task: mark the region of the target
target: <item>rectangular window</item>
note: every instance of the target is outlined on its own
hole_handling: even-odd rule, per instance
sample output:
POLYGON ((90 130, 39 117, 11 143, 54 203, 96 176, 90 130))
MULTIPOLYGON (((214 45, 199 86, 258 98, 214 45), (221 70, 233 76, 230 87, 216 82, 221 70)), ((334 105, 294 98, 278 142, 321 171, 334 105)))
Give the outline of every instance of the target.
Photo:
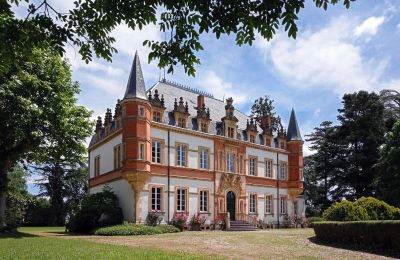
POLYGON ((187 165, 186 161, 187 151, 187 146, 182 144, 178 144, 176 147, 177 157, 177 165, 179 166, 186 167, 187 165))
POLYGON ((206 148, 201 148, 203 147, 199 148, 199 157, 200 169, 209 169, 209 150, 206 148))
POLYGON ((271 139, 270 138, 266 138, 265 141, 265 145, 267 146, 271 146, 271 139))
POLYGON ((242 174, 243 174, 243 155, 239 155, 239 161, 238 159, 239 169, 239 173, 242 174))
POLYGON ((251 134, 250 137, 250 141, 251 143, 255 143, 255 135, 251 134))
POLYGON ((266 195, 265 200, 265 213, 268 214, 272 214, 272 195, 266 195))
POLYGON ((94 173, 95 177, 100 175, 100 155, 99 155, 95 157, 94 160, 94 173))
POLYGON ((161 163, 161 142, 159 141, 152 141, 152 162, 155 163, 161 163))
POLYGON ((280 214, 286 214, 287 208, 287 198, 285 197, 280 197, 280 214))
POLYGON ((186 120, 183 118, 178 118, 178 127, 185 128, 186 128, 186 120))
POLYGON ((218 169, 221 171, 223 171, 222 167, 223 165, 223 153, 224 152, 220 151, 218 153, 218 169))
POLYGON ((121 148, 121 144, 114 146, 114 170, 119 168, 122 167, 122 159, 121 148))
POLYGON ((294 213, 296 215, 298 215, 298 204, 296 200, 294 203, 293 201, 294 213))
POLYGON ((256 213, 256 196, 258 195, 254 194, 250 194, 250 200, 249 205, 250 203, 249 208, 249 213, 256 213))
POLYGON ((177 191, 177 197, 176 201, 177 205, 176 210, 179 211, 186 211, 186 205, 187 193, 186 195, 187 190, 186 189, 178 188, 177 191))
POLYGON ((154 111, 153 114, 153 121, 157 122, 161 122, 161 113, 158 111, 154 111))
POLYGON ((267 178, 272 178, 272 176, 273 162, 270 160, 266 160, 265 163, 265 173, 267 178))
POLYGON ((256 158, 252 157, 250 157, 249 160, 249 175, 255 176, 257 175, 256 170, 256 158))
POLYGON ((142 160, 144 160, 145 150, 145 145, 143 143, 139 143, 139 158, 137 159, 142 160))
POLYGON ((207 123, 201 123, 201 126, 200 124, 201 127, 200 126, 201 131, 202 132, 203 132, 207 133, 208 131, 207 123))
POLYGON ((208 212, 208 191, 204 190, 201 190, 199 195, 200 197, 199 202, 200 200, 200 212, 208 212))
POLYGON ((140 117, 144 117, 145 115, 145 108, 143 106, 139 106, 139 115, 140 117))
POLYGON ((232 127, 228 127, 228 137, 230 138, 234 138, 234 128, 232 127))
POLYGON ((283 141, 280 142, 280 147, 281 149, 285 149, 285 142, 283 141))
POLYGON ((230 152, 228 152, 227 155, 227 171, 232 173, 235 172, 235 154, 230 152))
POLYGON ((286 162, 281 162, 280 165, 280 174, 279 178, 282 180, 286 180, 287 178, 287 166, 286 162))
POLYGON ((160 187, 153 187, 151 193, 152 191, 151 204, 151 208, 152 210, 161 211, 162 192, 162 188, 160 187))

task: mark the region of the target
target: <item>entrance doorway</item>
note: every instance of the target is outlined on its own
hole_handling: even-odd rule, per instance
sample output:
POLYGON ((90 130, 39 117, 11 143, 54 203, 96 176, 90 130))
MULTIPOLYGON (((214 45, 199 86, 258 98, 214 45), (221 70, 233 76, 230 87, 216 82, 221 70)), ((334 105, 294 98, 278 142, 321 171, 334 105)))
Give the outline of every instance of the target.
POLYGON ((230 191, 227 194, 227 210, 230 214, 230 220, 233 221, 235 220, 235 211, 236 201, 234 192, 230 191))

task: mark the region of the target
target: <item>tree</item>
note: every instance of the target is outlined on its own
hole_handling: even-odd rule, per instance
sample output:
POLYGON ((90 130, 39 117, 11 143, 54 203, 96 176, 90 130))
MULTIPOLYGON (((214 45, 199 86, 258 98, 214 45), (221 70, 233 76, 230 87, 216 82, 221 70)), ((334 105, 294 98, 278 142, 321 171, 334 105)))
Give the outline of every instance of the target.
MULTIPOLYGON (((31 160, 33 153, 39 154, 45 151, 47 145, 59 145, 61 149, 71 149, 67 142, 75 142, 75 137, 82 135, 73 131, 80 129, 80 124, 89 119, 90 113, 83 107, 76 106, 76 99, 75 95, 79 93, 79 85, 71 80, 71 73, 69 65, 58 54, 51 50, 31 49, 29 55, 18 57, 12 64, 7 73, 0 74, 0 191, 0 226, 4 225, 5 202, 8 183, 7 177, 9 169, 19 161, 23 159, 31 160), (64 134, 64 127, 74 126, 74 128, 64 134)), ((88 128, 87 132, 92 131, 88 128)))
POLYGON ((307 136, 306 142, 307 141, 311 142, 310 150, 315 151, 315 153, 305 158, 304 164, 305 186, 305 190, 307 197, 307 204, 317 212, 321 213, 331 205, 335 201, 340 201, 342 193, 341 187, 338 186, 338 179, 341 174, 338 167, 342 161, 340 154, 341 155, 342 146, 336 141, 336 135, 337 127, 333 126, 331 121, 323 121, 319 127, 314 128, 314 132, 307 136))
POLYGON ((357 93, 343 95, 343 108, 338 110, 339 114, 338 119, 341 124, 338 129, 337 136, 337 140, 344 146, 343 155, 344 161, 340 168, 343 173, 338 184, 343 189, 345 197, 350 200, 354 200, 363 196, 370 196, 374 194, 374 179, 377 173, 375 165, 378 161, 379 155, 379 148, 384 139, 385 130, 384 117, 383 119, 384 108, 377 94, 364 91, 360 91, 357 93))
MULTIPOLYGON (((173 72, 173 67, 179 63, 183 65, 185 72, 193 76, 195 72, 194 65, 201 63, 195 53, 203 48, 200 42, 200 35, 206 33, 215 35, 217 39, 222 35, 236 35, 236 45, 252 44, 257 34, 270 41, 281 25, 287 33, 289 37, 296 38, 298 14, 304 6, 305 0, 234 1, 215 1, 211 0, 181 1, 139 1, 135 0, 113 1, 102 1, 98 0, 86 1, 79 0, 74 2, 76 6, 67 13, 60 13, 46 0, 41 1, 25 0, 30 4, 25 17, 17 19, 11 9, 11 4, 18 4, 21 0, 9 0, 1 3, 0 10, 0 29, 7 33, 0 33, 0 59, 6 61, 2 68, 6 70, 15 59, 14 55, 23 53, 24 48, 39 47, 44 42, 52 44, 60 53, 64 52, 64 47, 67 42, 79 47, 79 51, 85 61, 91 61, 93 54, 111 61, 112 54, 117 51, 112 45, 115 39, 109 34, 116 26, 123 23, 128 25, 132 29, 141 28, 150 24, 158 24, 160 31, 167 32, 171 36, 163 41, 147 41, 143 43, 151 48, 149 60, 158 59, 158 67, 168 67, 168 72, 173 72), (15 48, 20 50, 15 53, 15 48)), ((334 5, 342 1, 338 0, 313 0, 317 8, 327 9, 329 5, 334 5)), ((343 0, 344 5, 348 8, 353 0, 343 0)))
POLYGON ((271 130, 273 131, 277 131, 279 127, 280 122, 280 118, 276 116, 276 114, 274 110, 275 108, 273 105, 274 100, 270 99, 269 96, 265 95, 264 97, 261 97, 255 100, 253 106, 252 104, 251 112, 251 116, 255 118, 258 123, 261 123, 261 119, 263 116, 267 116, 267 115, 271 117, 271 130))
POLYGON ((383 104, 385 108, 384 113, 384 117, 387 128, 390 131, 395 123, 396 123, 396 121, 400 120, 400 92, 395 90, 385 89, 381 91, 380 92, 380 99, 383 104))
POLYGON ((391 132, 386 135, 385 141, 380 151, 380 156, 378 166, 378 173, 376 177, 377 196, 391 205, 398 207, 400 207, 400 140, 400 121, 397 121, 393 128, 391 132))

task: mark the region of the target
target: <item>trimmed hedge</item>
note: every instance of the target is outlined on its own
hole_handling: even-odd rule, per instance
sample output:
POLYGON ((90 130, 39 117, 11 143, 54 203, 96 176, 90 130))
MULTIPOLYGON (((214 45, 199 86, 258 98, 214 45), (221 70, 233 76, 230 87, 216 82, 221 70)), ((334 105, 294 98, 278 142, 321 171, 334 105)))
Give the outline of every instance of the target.
POLYGON ((380 248, 390 248, 400 250, 400 220, 388 220, 384 221, 360 221, 338 222, 334 221, 318 222, 314 222, 314 230, 316 235, 319 240, 327 242, 360 244, 380 248))
POLYGON ((308 225, 309 227, 313 227, 313 224, 316 222, 320 222, 325 221, 325 219, 321 217, 310 217, 308 218, 307 219, 308 225))
POLYGON ((176 233, 181 231, 174 226, 168 225, 149 226, 145 225, 123 224, 125 225, 118 225, 100 228, 96 230, 93 234, 103 236, 118 236, 141 235, 150 235, 168 233, 176 233))

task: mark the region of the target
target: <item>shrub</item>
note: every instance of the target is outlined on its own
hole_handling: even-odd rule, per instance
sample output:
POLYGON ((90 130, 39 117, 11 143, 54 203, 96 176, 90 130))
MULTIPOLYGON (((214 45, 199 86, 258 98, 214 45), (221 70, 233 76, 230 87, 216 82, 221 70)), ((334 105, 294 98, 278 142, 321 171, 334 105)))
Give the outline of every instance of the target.
POLYGON ((195 230, 199 231, 202 224, 204 224, 207 218, 199 213, 195 213, 191 218, 189 224, 191 228, 191 230, 195 230))
POLYGON ((171 221, 171 224, 176 227, 181 231, 183 231, 183 229, 186 223, 188 216, 189 215, 185 212, 175 212, 171 221))
POLYGON ((324 219, 332 221, 354 221, 369 220, 369 217, 366 210, 362 207, 358 206, 351 202, 346 200, 342 200, 344 201, 334 203, 331 207, 324 211, 323 216, 324 219))
POLYGON ((400 221, 396 220, 387 220, 385 221, 381 220, 379 221, 360 221, 338 222, 318 222, 314 223, 314 230, 318 239, 326 242, 345 243, 363 244, 364 245, 382 248, 389 248, 400 249, 400 242, 399 238, 400 230, 400 221))
POLYGON ((152 212, 149 212, 146 218, 146 224, 150 226, 156 226, 160 224, 162 220, 162 215, 158 212, 154 211, 150 211, 152 212))
POLYGON ((370 220, 389 220, 400 219, 400 209, 397 208, 393 206, 391 206, 385 202, 372 197, 361 197, 361 198, 354 202, 354 205, 362 207, 366 210, 370 220))
POLYGON ((82 202, 81 208, 71 217, 66 226, 68 231, 78 233, 84 233, 89 232, 98 227, 108 226, 122 223, 123 219, 122 209, 118 205, 118 199, 116 195, 109 189, 104 189, 102 192, 91 194, 84 198, 82 202))
POLYGON ((308 219, 307 217, 307 222, 309 227, 313 227, 314 223, 319 222, 325 221, 325 219, 321 217, 309 217, 308 219))
POLYGON ((144 225, 125 224, 123 225, 118 225, 100 228, 96 230, 95 230, 94 234, 96 235, 109 236, 117 236, 138 235, 148 235, 168 233, 174 233, 179 232, 179 229, 173 226, 169 225, 150 226, 144 225))

